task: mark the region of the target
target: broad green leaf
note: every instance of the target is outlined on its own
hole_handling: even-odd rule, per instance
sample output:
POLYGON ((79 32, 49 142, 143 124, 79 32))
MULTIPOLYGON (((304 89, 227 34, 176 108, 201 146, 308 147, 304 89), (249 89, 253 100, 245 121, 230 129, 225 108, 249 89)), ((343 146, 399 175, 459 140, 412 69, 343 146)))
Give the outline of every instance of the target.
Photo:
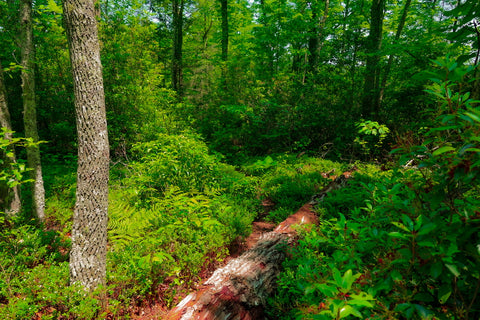
POLYGON ((428 223, 424 225, 423 225, 420 229, 417 235, 425 235, 429 233, 435 229, 436 229, 436 225, 433 223, 428 223))
POLYGON ((452 264, 445 264, 445 265, 450 272, 456 277, 457 277, 461 274, 460 273, 458 270, 457 266, 456 266, 452 264))
POLYGON ((438 261, 431 265, 430 272, 431 276, 435 279, 439 277, 442 273, 443 269, 443 264, 439 261, 438 261))
POLYGON ((435 156, 448 152, 453 151, 456 149, 450 146, 444 146, 434 151, 433 154, 435 156))
POLYGON ((323 294, 328 297, 332 297, 339 293, 336 287, 328 286, 328 285, 324 283, 322 284, 316 284, 315 287, 318 290, 323 294))
POLYGON ((356 309, 349 305, 346 305, 340 309, 339 317, 340 319, 345 318, 351 315, 352 315, 358 318, 363 318, 363 317, 360 312, 356 309))
POLYGON ((407 236, 399 232, 391 232, 387 234, 389 235, 389 236, 393 238, 397 238, 406 239, 407 237, 407 236))
POLYGON ((351 268, 344 273, 344 274, 342 278, 342 288, 348 290, 350 289, 354 280, 353 277, 351 268))
POLYGON ((447 303, 446 302, 452 293, 452 289, 450 285, 445 285, 441 287, 440 288, 438 292, 438 299, 441 304, 447 303))
POLYGON ((404 214, 402 214, 401 218, 406 228, 408 228, 407 231, 410 232, 414 231, 414 224, 410 217, 408 215, 404 214))
POLYGON ((407 232, 410 232, 410 230, 403 224, 399 222, 392 222, 393 225, 407 232))
POLYGON ((335 282, 335 283, 338 287, 342 288, 342 286, 343 280, 339 270, 335 268, 333 270, 333 275, 335 282))
POLYGON ((480 122, 480 116, 477 114, 476 114, 469 112, 465 112, 465 116, 466 115, 473 120, 477 122, 480 122))
POLYGON ((420 215, 415 219, 415 223, 414 230, 417 231, 420 229, 423 223, 423 217, 424 216, 420 215))

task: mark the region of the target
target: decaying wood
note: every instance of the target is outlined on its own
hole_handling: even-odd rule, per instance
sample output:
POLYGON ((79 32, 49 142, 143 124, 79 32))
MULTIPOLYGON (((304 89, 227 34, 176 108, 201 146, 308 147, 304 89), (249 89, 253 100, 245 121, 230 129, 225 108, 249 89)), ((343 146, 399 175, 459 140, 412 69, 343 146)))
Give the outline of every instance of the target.
POLYGON ((226 266, 216 270, 212 276, 195 292, 190 294, 168 313, 165 320, 245 320, 264 319, 264 310, 267 299, 275 288, 275 282, 286 255, 285 247, 294 242, 295 234, 294 226, 305 224, 315 224, 319 221, 312 209, 314 204, 322 200, 329 191, 337 189, 343 185, 348 177, 344 174, 336 178, 307 204, 280 224, 272 231, 264 234, 254 246, 239 257, 230 261, 226 266))

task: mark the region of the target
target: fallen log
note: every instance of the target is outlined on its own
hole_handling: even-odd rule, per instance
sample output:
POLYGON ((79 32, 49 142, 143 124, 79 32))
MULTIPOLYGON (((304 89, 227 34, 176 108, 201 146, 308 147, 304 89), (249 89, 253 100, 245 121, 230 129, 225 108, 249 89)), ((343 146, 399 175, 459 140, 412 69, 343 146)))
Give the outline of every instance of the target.
POLYGON ((277 226, 273 231, 264 234, 254 246, 239 257, 228 262, 224 267, 217 269, 209 279, 195 292, 190 294, 166 315, 165 320, 247 320, 264 319, 264 309, 268 298, 275 288, 275 282, 281 270, 281 266, 286 257, 286 246, 294 241, 295 235, 294 226, 305 224, 315 224, 319 221, 313 210, 313 205, 321 201, 329 191, 340 188, 345 183, 347 176, 341 175, 333 181, 318 194, 313 197, 311 202, 305 205, 299 210, 277 226))

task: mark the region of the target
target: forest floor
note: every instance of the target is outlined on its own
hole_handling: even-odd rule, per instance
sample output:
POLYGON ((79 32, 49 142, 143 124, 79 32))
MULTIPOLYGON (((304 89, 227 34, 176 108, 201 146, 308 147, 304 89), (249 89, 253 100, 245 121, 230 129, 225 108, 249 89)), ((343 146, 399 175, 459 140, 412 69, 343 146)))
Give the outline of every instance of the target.
MULTIPOLYGON (((263 234, 271 231, 277 226, 273 223, 264 221, 255 221, 252 225, 252 233, 245 239, 238 239, 231 244, 229 248, 229 255, 221 262, 214 263, 211 267, 206 268, 201 274, 201 279, 196 286, 199 286, 210 278, 210 277, 216 269, 224 266, 231 260, 236 258, 255 245, 263 234)), ((138 320, 160 320, 168 313, 169 309, 164 304, 158 303, 151 303, 153 304, 141 307, 134 311, 131 319, 138 320)), ((189 293, 183 292, 176 296, 174 305, 181 301, 189 293)))

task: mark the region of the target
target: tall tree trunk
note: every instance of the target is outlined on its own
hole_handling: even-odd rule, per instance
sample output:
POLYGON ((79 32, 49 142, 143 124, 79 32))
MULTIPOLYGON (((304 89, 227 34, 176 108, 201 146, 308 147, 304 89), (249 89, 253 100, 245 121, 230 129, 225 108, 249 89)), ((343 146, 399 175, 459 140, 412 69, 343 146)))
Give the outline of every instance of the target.
POLYGON ((222 32, 221 43, 222 53, 221 58, 223 63, 222 66, 222 86, 225 94, 228 88, 227 81, 227 65, 228 57, 229 35, 228 9, 228 0, 220 0, 221 4, 221 22, 222 32))
POLYGON ((172 70, 172 84, 173 90, 177 92, 180 97, 183 96, 183 66, 182 59, 183 37, 183 22, 184 0, 172 0, 173 24, 173 47, 172 70))
MULTIPOLYGON (((0 212, 5 212, 11 215, 15 215, 20 211, 21 205, 18 185, 11 188, 6 184, 6 181, 0 181, 0 212)), ((10 116, 7 103, 6 89, 5 88, 3 73, 3 69, 0 62, 0 128, 6 128, 6 132, 3 138, 10 140, 12 140, 10 116)), ((7 168, 7 167, 16 162, 15 151, 12 147, 11 150, 7 150, 13 155, 9 156, 0 150, 0 171, 7 168)))
POLYGON ((92 0, 65 0, 63 4, 64 8, 64 17, 69 43, 70 57, 74 82, 75 106, 77 122, 78 146, 78 163, 76 201, 73 220, 72 239, 72 248, 70 254, 70 283, 79 283, 89 289, 94 289, 97 285, 105 283, 106 273, 108 202, 109 149, 102 70, 95 9, 92 0))
MULTIPOLYGON (((38 142, 39 138, 37 128, 36 103, 35 98, 35 80, 34 51, 32 21, 32 0, 21 0, 20 17, 20 37, 21 57, 22 73, 21 71, 22 85, 22 93, 24 112, 24 118, 25 136, 32 139, 34 142, 38 142)), ((44 222, 45 218, 44 210, 45 206, 45 194, 43 180, 39 145, 27 147, 27 157, 28 165, 32 170, 30 174, 32 179, 34 180, 32 190, 34 212, 39 222, 44 222)))
POLYGON ((309 52, 308 61, 308 66, 307 68, 309 73, 314 73, 317 67, 318 61, 319 38, 319 34, 320 30, 319 27, 316 22, 317 18, 317 13, 315 9, 316 8, 312 8, 312 19, 315 23, 315 25, 310 32, 311 33, 308 42, 308 48, 309 52))
MULTIPOLYGON (((380 92, 378 96, 378 100, 376 103, 380 108, 383 100, 383 99, 387 81, 393 62, 394 56, 396 56, 392 53, 389 57, 386 68, 385 68, 382 81, 381 83, 380 92)), ((411 4, 412 0, 406 0, 406 1, 397 29, 395 37, 395 42, 397 42, 400 38, 402 32, 405 25, 406 19, 408 15, 408 11, 411 4)))
POLYGON ((221 14, 222 36, 221 40, 222 54, 222 61, 226 62, 228 60, 228 56, 229 34, 228 12, 228 0, 220 0, 221 4, 221 14))
POLYGON ((364 116, 370 116, 377 119, 380 109, 378 103, 378 96, 380 93, 380 53, 382 41, 383 25, 385 2, 387 0, 373 0, 371 8, 371 16, 370 31, 367 43, 366 53, 367 53, 363 101, 363 112, 364 116))
MULTIPOLYGON (((322 48, 323 41, 322 41, 326 23, 328 16, 330 0, 325 0, 325 4, 322 17, 319 19, 318 25, 313 28, 311 36, 309 39, 309 72, 314 72, 316 69, 318 64, 319 54, 322 48)), ((311 2, 312 8, 312 19, 316 24, 317 14, 316 5, 315 7, 311 2)))
POLYGON ((480 25, 475 21, 474 20, 473 25, 475 29, 476 37, 476 42, 477 46, 476 51, 476 55, 474 63, 477 66, 475 74, 476 80, 474 84, 474 86, 472 90, 472 95, 471 95, 473 99, 480 100, 480 67, 478 64, 480 61, 480 25))

